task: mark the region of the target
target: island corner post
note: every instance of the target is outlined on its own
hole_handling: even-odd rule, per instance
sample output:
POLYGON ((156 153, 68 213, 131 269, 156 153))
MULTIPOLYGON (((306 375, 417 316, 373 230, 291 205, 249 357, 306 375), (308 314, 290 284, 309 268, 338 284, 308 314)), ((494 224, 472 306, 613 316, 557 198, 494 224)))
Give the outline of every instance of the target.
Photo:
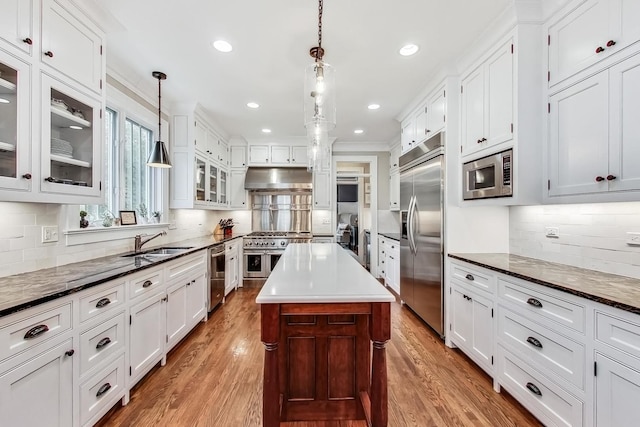
POLYGON ((282 421, 342 420, 355 419, 366 420, 370 427, 386 427, 388 422, 388 405, 386 351, 386 342, 390 340, 390 302, 348 302, 340 303, 261 303, 261 339, 265 347, 263 397, 263 427, 278 427, 282 421))

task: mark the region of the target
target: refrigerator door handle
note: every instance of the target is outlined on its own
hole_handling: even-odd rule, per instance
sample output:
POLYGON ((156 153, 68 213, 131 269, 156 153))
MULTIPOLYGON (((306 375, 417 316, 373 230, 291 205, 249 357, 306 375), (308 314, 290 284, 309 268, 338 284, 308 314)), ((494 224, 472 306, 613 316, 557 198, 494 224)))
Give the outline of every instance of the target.
POLYGON ((414 196, 414 202, 412 207, 411 224, 411 237, 414 249, 414 254, 418 255, 417 254, 417 246, 415 242, 416 229, 418 228, 419 224, 416 226, 415 221, 418 213, 417 202, 417 196, 414 196))
POLYGON ((415 255, 415 243, 413 240, 413 208, 415 200, 415 196, 412 196, 409 203, 408 212, 407 224, 408 228, 408 236, 407 236, 409 244, 410 250, 415 255))

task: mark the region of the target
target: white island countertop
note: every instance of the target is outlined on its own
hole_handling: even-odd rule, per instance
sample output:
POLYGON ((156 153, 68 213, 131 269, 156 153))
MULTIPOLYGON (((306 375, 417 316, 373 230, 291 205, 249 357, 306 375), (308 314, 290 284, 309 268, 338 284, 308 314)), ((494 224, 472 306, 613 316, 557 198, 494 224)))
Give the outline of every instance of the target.
POLYGON ((337 244, 315 243, 288 244, 288 246, 256 298, 256 302, 260 304, 303 303, 393 302, 396 298, 364 268, 344 249, 337 244))

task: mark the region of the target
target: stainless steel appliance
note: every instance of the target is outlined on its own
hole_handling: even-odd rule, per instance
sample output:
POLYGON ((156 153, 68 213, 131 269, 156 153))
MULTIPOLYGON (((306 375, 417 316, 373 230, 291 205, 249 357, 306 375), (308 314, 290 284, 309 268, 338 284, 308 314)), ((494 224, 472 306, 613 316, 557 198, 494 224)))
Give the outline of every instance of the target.
POLYGON ((444 135, 440 133, 400 157, 400 198, 401 218, 400 267, 400 295, 402 300, 419 316, 442 337, 444 332, 443 321, 443 245, 444 181, 445 177, 443 139, 444 135))
POLYGON ((209 249, 209 276, 208 299, 208 311, 213 310, 222 300, 224 296, 225 284, 225 246, 221 244, 209 249))
POLYGON ((470 162, 463 164, 463 199, 465 200, 500 197, 507 197, 513 195, 513 151, 510 149, 505 151, 470 162))
POLYGON ((312 195, 311 190, 285 191, 251 191, 252 225, 253 231, 275 231, 284 232, 307 233, 311 231, 312 195))
POLYGON ((312 237, 310 233, 273 232, 262 231, 264 232, 253 232, 243 238, 244 268, 243 277, 247 279, 266 279, 274 268, 289 243, 307 243, 311 242, 312 237))

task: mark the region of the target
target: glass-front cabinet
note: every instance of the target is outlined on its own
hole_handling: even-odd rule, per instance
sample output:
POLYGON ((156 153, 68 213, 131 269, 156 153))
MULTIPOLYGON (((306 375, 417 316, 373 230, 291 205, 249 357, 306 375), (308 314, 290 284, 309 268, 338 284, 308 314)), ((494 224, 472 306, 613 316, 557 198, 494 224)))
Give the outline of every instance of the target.
POLYGON ((42 73, 42 136, 41 157, 42 169, 41 192, 60 193, 76 196, 101 196, 101 157, 102 119, 101 102, 42 73))
POLYGON ((206 163, 203 159, 196 155, 195 162, 195 192, 194 196, 195 198, 194 202, 200 204, 204 204, 206 201, 206 163))
POLYGON ((218 200, 218 169, 216 166, 209 164, 209 190, 207 201, 212 204, 216 204, 218 200))
POLYGON ((218 203, 223 207, 228 206, 227 193, 227 173, 224 169, 220 169, 219 186, 219 196, 218 203))
POLYGON ((31 106, 30 87, 30 67, 25 63, 9 55, 0 50, 0 187, 12 190, 19 190, 30 191, 32 180, 30 110, 31 106))

